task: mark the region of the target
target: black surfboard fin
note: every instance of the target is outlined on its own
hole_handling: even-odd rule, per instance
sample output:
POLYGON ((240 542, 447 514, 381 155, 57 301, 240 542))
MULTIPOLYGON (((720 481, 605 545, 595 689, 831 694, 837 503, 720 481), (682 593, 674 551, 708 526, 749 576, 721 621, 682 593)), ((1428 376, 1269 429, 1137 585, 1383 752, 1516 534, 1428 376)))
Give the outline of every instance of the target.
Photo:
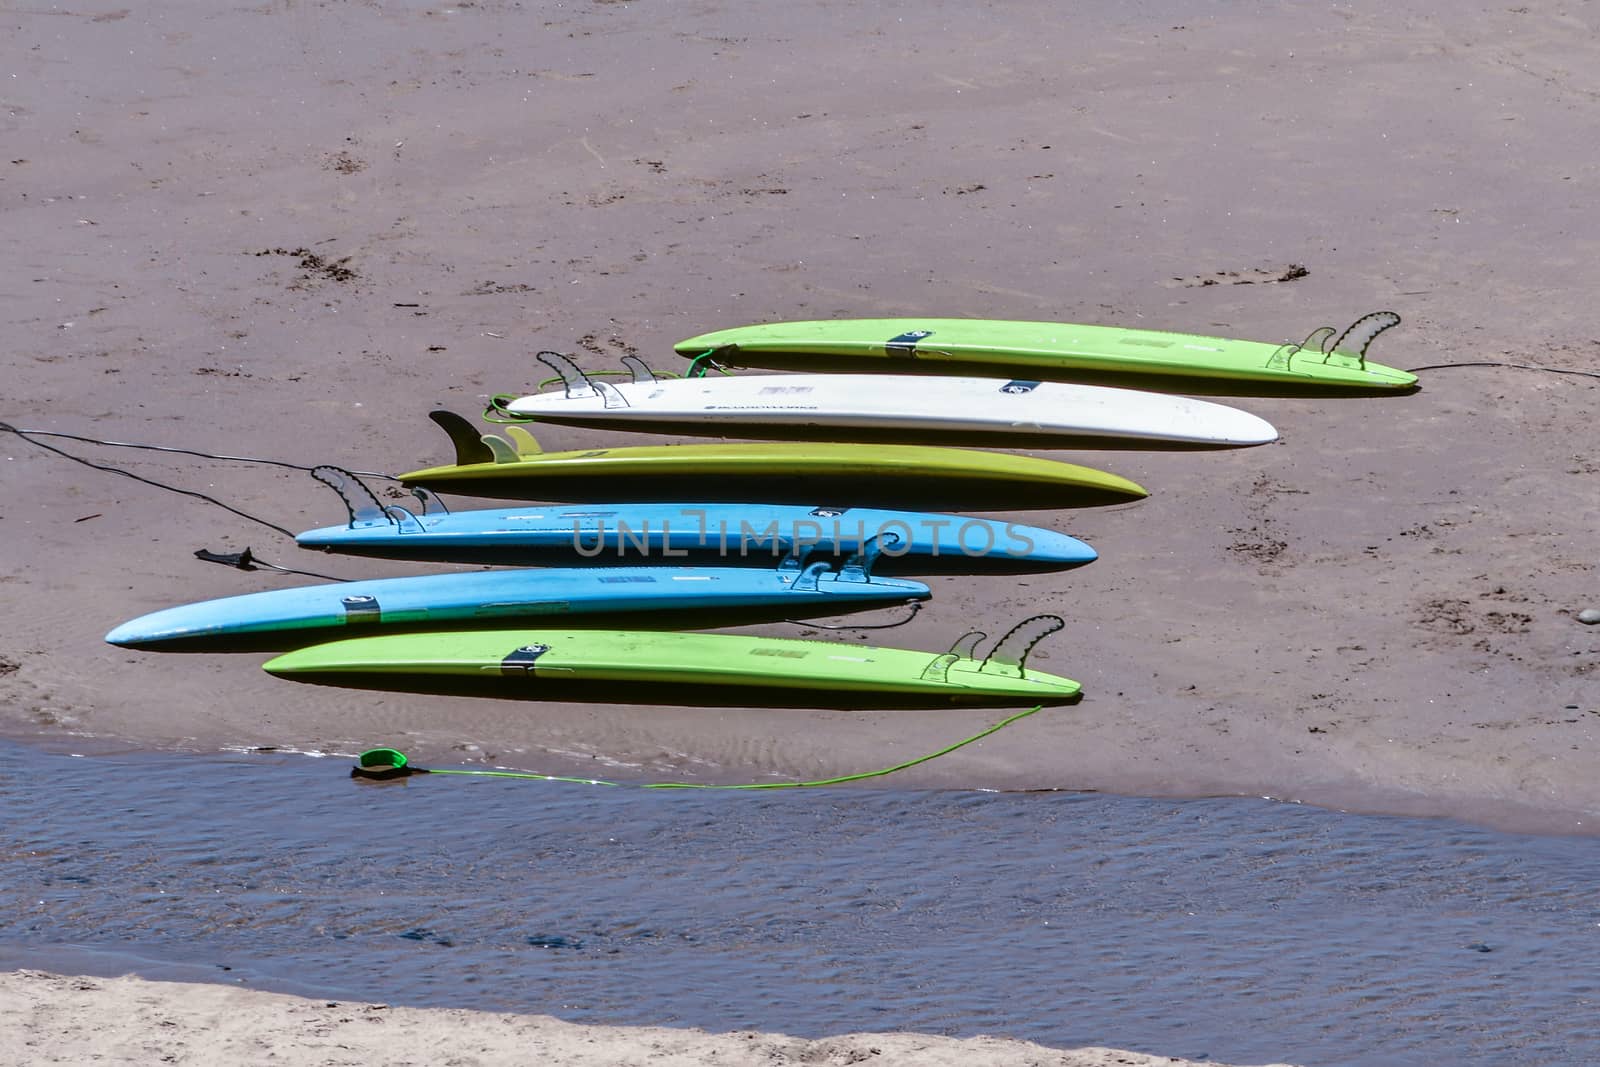
POLYGON ((447 433, 455 449, 457 465, 463 466, 495 462, 495 456, 476 427, 462 416, 444 409, 437 409, 429 413, 429 417, 447 433))

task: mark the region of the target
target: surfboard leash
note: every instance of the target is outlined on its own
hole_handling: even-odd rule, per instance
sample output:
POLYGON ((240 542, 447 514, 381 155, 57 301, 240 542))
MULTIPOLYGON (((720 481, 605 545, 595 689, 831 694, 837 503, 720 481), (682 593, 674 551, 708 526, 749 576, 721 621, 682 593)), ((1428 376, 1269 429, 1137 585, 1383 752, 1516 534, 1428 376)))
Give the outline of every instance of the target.
MULTIPOLYGON (((266 527, 291 539, 296 535, 289 529, 232 506, 211 495, 175 486, 114 466, 94 462, 34 438, 41 437, 57 437, 96 445, 157 451, 225 461, 273 466, 310 472, 316 468, 271 459, 214 454, 176 447, 97 439, 85 436, 61 432, 23 429, 6 422, 0 422, 0 431, 10 432, 31 445, 95 470, 112 473, 164 490, 207 502, 239 517, 266 527)), ((290 573, 300 573, 315 577, 327 577, 312 572, 296 571, 255 560, 249 560, 258 566, 290 573)), ((395 481, 392 475, 369 472, 355 472, 395 481)), ((197 550, 196 557, 204 559, 211 558, 204 550, 197 550)), ((229 562, 239 566, 236 561, 213 559, 217 562, 229 562)), ((242 555, 249 556, 249 549, 242 555)), ((251 569, 248 565, 239 569, 251 569)))
MULTIPOLYGON (((65 432, 24 429, 0 421, 0 430, 11 432, 41 447, 48 447, 39 442, 31 441, 32 437, 56 437, 106 447, 117 447, 188 455, 210 459, 279 467, 307 472, 314 470, 315 466, 307 466, 269 458, 238 456, 211 453, 178 447, 99 439, 65 432)), ((354 474, 391 480, 397 480, 393 475, 377 472, 353 471, 354 474)), ((92 466, 97 465, 66 453, 60 454, 92 466)))
POLYGON ((250 548, 246 547, 242 552, 232 553, 220 553, 205 549, 196 549, 193 556, 203 561, 217 563, 245 571, 263 569, 286 574, 297 574, 342 583, 354 580, 300 569, 286 567, 263 560, 255 556, 250 548))
POLYGON ((825 624, 807 620, 791 619, 781 619, 776 621, 794 626, 832 631, 847 630, 880 630, 894 628, 905 625, 914 619, 923 605, 919 600, 908 600, 902 606, 908 609, 908 614, 897 622, 878 624, 825 624))
POLYGON ((705 377, 708 370, 713 369, 726 376, 731 373, 727 367, 713 358, 720 350, 714 348, 708 350, 693 358, 683 375, 685 379, 701 378, 705 377))
POLYGON ((569 783, 596 786, 654 789, 759 790, 820 787, 845 784, 882 777, 934 760, 996 733, 1015 722, 1039 712, 1044 705, 1037 706, 1011 715, 977 733, 938 750, 886 768, 816 780, 728 784, 676 782, 636 783, 522 772, 450 768, 444 769, 428 769, 412 765, 403 752, 392 748, 376 748, 361 753, 350 773, 350 778, 381 781, 425 774, 499 778, 569 783))
POLYGON ((1585 376, 1600 379, 1600 372, 1596 372, 1576 369, 1559 368, 1504 362, 1486 361, 1436 364, 1408 369, 1408 373, 1416 374, 1425 371, 1466 367, 1494 367, 1542 371, 1552 373, 1585 376))
MULTIPOLYGON (((99 444, 122 444, 118 442, 101 442, 72 435, 41 431, 22 430, 6 423, 0 423, 0 429, 14 433, 21 439, 37 447, 96 470, 117 474, 154 487, 210 503, 246 520, 265 526, 290 538, 294 537, 293 532, 274 523, 243 511, 207 494, 171 485, 116 467, 97 463, 72 454, 42 441, 32 439, 34 435, 59 436, 88 441, 99 444)), ((128 447, 149 448, 154 446, 128 445, 128 447)))

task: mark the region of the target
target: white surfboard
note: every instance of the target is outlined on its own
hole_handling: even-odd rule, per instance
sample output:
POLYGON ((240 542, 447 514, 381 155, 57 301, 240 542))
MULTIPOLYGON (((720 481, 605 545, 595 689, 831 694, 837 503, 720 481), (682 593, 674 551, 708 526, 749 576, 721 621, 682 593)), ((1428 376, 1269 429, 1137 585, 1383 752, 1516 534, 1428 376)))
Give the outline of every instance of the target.
POLYGON ((628 383, 589 377, 559 353, 541 352, 539 358, 562 373, 564 389, 524 396, 498 405, 512 416, 552 422, 625 425, 646 430, 653 424, 690 424, 722 429, 740 426, 826 427, 853 430, 994 434, 1219 447, 1260 445, 1277 439, 1275 427, 1253 414, 1217 403, 1128 389, 1010 379, 854 374, 794 374, 655 379, 638 359, 624 357, 635 379, 628 383))

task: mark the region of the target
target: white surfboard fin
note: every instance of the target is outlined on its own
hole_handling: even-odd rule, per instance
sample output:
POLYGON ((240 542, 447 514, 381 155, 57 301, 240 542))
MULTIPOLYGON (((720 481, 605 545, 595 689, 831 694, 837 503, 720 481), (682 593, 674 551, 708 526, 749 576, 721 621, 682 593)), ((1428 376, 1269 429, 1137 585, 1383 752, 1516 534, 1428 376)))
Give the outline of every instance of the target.
POLYGON ((1022 621, 1000 639, 979 668, 980 672, 995 675, 1020 678, 1025 676, 1025 661, 1034 646, 1044 637, 1065 627, 1065 621, 1059 615, 1041 614, 1022 621))
POLYGON ((626 355, 620 360, 632 375, 632 379, 635 384, 653 383, 657 380, 647 365, 636 356, 626 355))

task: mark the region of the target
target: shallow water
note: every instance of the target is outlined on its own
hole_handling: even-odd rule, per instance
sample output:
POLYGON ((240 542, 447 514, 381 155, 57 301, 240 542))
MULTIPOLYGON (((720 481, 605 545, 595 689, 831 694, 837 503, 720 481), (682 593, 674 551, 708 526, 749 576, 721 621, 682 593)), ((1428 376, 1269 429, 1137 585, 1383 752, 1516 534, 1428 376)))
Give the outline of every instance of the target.
POLYGON ((1346 815, 1256 800, 1157 801, 1089 795, 852 790, 667 791, 434 775, 378 785, 349 780, 346 762, 287 755, 74 757, 0 741, 0 896, 0 966, 232 982, 326 998, 547 1013, 577 1022, 751 1028, 817 1036, 869 1029, 1005 1035, 1063 1047, 1098 1044, 1229 1062, 1567 1064, 1600 1062, 1600 850, 1593 839, 1514 835, 1445 821, 1346 815))

